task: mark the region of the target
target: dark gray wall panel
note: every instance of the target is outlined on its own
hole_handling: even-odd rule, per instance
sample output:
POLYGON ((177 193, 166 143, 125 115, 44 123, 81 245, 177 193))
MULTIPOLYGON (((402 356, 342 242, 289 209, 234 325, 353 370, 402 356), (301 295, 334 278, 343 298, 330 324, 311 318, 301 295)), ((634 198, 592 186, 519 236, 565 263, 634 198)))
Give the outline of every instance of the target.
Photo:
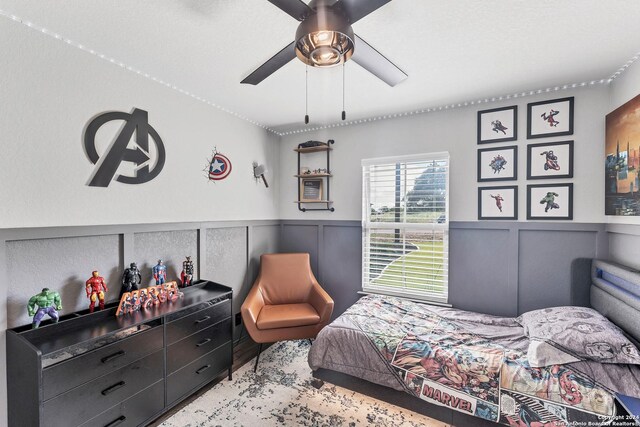
POLYGON ((361 290, 362 270, 362 258, 361 227, 345 226, 325 226, 323 228, 322 248, 320 262, 321 275, 318 279, 323 287, 334 300, 334 306, 333 319, 341 314, 359 298, 357 292, 361 290))
POLYGON ((640 268, 640 235, 634 234, 626 234, 621 232, 609 233, 609 251, 610 259, 624 265, 635 268, 640 268))
POLYGON ((518 306, 520 313, 544 307, 570 305, 572 301, 571 285, 572 281, 572 268, 578 258, 596 258, 597 233, 588 231, 528 230, 521 230, 519 237, 519 283, 518 306))
POLYGON ((506 229, 450 229, 449 288, 449 301, 455 308, 498 315, 511 316, 516 314, 516 298, 514 286, 510 286, 509 273, 509 254, 510 250, 509 241, 510 231, 506 229))
POLYGON ((247 277, 247 227, 235 227, 232 228, 206 229, 206 268, 203 272, 203 278, 217 282, 232 288, 234 295, 234 300, 232 311, 234 314, 240 311, 240 307, 244 298, 238 297, 245 292, 247 277))
POLYGON ((162 259, 167 268, 167 281, 179 280, 179 276, 182 269, 182 263, 186 256, 191 256, 195 266, 198 260, 197 230, 182 230, 178 231, 166 231, 134 233, 134 257, 130 260, 125 260, 126 265, 134 261, 137 263, 142 275, 142 287, 154 285, 151 269, 157 263, 158 259, 162 259))
POLYGON ((244 300, 259 271, 260 259, 260 255, 268 253, 278 253, 280 250, 280 225, 269 225, 265 226, 251 226, 251 235, 249 241, 249 264, 247 276, 247 281, 248 287, 238 294, 239 299, 244 300))
POLYGON ((9 281, 7 296, 7 323, 9 328, 31 323, 31 319, 27 314, 26 304, 31 296, 40 292, 43 287, 48 287, 61 293, 64 314, 88 308, 89 304, 85 291, 85 282, 90 277, 93 270, 98 270, 105 279, 109 288, 106 300, 117 299, 119 292, 122 267, 121 262, 121 239, 119 235, 59 238, 15 241, 7 241, 6 246, 7 270, 9 281))
POLYGON ((315 274, 319 276, 318 267, 318 252, 319 248, 318 235, 318 225, 300 225, 284 224, 283 229, 281 245, 281 252, 308 252, 310 255, 312 268, 315 274))

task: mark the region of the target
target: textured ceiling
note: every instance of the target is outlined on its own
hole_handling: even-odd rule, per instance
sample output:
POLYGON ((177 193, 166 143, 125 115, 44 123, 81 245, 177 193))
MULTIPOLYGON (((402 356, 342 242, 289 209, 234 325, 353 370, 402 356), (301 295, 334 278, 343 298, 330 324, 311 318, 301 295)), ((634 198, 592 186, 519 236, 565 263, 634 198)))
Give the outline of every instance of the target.
MULTIPOLYGON (((636 29, 640 18, 640 0, 394 0, 353 25, 355 32, 406 72, 410 77, 393 89, 350 61, 346 67, 346 108, 349 120, 418 109, 431 106, 608 77, 640 50, 640 32, 636 29)), ((265 0, 0 0, 0 9, 43 27, 278 131, 299 127, 304 117, 305 99, 305 66, 296 59, 256 86, 238 83, 258 66, 293 40, 297 22, 265 0)), ((312 125, 339 122, 342 108, 341 68, 309 70, 309 112, 312 125)))

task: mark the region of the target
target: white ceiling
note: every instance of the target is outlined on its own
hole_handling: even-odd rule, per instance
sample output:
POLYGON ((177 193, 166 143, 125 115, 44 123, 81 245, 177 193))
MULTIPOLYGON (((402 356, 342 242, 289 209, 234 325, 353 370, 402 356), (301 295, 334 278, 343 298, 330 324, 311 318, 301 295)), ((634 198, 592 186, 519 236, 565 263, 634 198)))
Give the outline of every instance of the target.
MULTIPOLYGON (((640 50, 640 0, 395 0, 355 24, 354 31, 407 73, 409 78, 393 89, 352 62, 347 63, 346 106, 348 119, 356 119, 564 84, 607 78, 640 50)), ((0 0, 0 9, 43 27, 278 131, 300 128, 304 115, 305 67, 298 59, 291 62, 257 86, 241 85, 239 81, 293 40, 298 22, 265 0, 0 0)), ((340 67, 331 69, 309 69, 309 109, 312 125, 339 122, 342 108, 340 67)))

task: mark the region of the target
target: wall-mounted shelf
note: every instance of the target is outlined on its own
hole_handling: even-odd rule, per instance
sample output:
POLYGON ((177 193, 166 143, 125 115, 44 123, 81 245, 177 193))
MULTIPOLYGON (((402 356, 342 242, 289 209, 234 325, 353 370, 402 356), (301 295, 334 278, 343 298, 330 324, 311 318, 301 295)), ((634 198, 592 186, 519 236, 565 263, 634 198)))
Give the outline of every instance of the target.
POLYGON ((330 168, 330 154, 333 149, 334 140, 328 140, 327 143, 317 143, 318 145, 307 146, 312 142, 301 143, 293 150, 298 153, 298 163, 297 174, 295 176, 298 180, 298 195, 297 200, 293 202, 298 205, 298 209, 303 212, 310 211, 327 211, 334 212, 333 201, 330 200, 330 182, 333 175, 330 168), (326 172, 301 174, 301 156, 306 154, 326 152, 326 172), (312 200, 316 197, 303 198, 303 193, 307 189, 313 190, 314 183, 305 180, 315 180, 315 194, 319 196, 319 200, 312 200), (314 208, 302 207, 307 204, 312 204, 313 206, 324 205, 324 207, 314 208))

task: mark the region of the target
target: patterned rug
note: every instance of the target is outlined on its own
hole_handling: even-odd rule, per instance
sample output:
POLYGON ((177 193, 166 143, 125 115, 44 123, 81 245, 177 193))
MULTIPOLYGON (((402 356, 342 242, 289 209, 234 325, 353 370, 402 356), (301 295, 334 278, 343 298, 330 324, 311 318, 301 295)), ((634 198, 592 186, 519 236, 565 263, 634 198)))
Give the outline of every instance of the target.
POLYGON ((288 341, 274 344, 261 355, 257 373, 253 372, 254 361, 248 363, 235 372, 233 381, 224 380, 185 407, 163 423, 161 427, 266 426, 361 426, 442 427, 446 424, 343 388, 326 383, 318 390, 312 384, 312 372, 307 363, 307 356, 310 345, 307 341, 288 341))

